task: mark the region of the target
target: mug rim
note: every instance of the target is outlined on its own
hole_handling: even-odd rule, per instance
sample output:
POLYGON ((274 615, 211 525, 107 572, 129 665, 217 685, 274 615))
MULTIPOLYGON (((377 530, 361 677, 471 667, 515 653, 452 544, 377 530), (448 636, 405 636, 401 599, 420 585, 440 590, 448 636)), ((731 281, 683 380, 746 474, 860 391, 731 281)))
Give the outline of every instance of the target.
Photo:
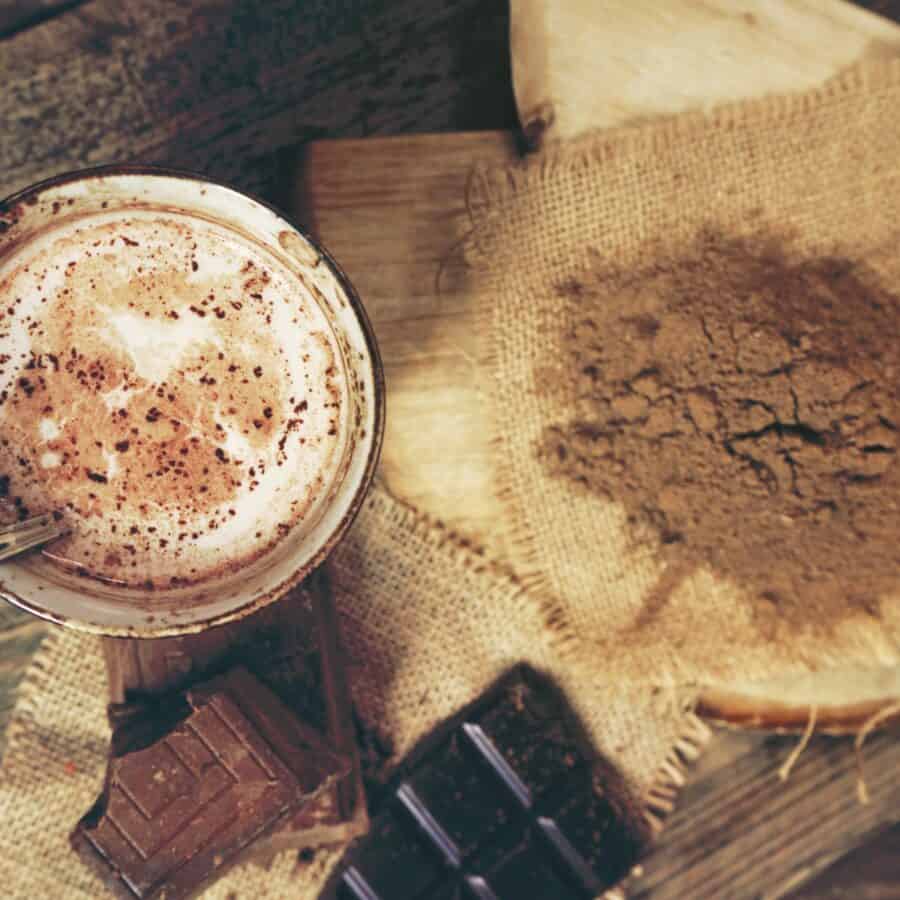
POLYGON ((139 625, 106 625, 68 617, 31 599, 15 594, 0 581, 0 598, 42 619, 77 631, 109 637, 130 638, 162 638, 198 633, 217 626, 242 619, 285 596, 325 561, 353 524, 371 487, 380 458, 384 437, 386 411, 385 380, 382 360, 374 330, 361 299, 348 275, 327 248, 292 216, 255 194, 208 175, 177 168, 138 163, 101 165, 63 172, 27 186, 0 201, 0 217, 43 192, 67 184, 112 176, 142 176, 178 178, 235 193, 270 212, 298 234, 318 252, 345 296, 365 342, 367 363, 372 379, 373 408, 372 437, 364 467, 343 515, 314 553, 287 578, 259 595, 220 613, 182 623, 146 621, 139 625))

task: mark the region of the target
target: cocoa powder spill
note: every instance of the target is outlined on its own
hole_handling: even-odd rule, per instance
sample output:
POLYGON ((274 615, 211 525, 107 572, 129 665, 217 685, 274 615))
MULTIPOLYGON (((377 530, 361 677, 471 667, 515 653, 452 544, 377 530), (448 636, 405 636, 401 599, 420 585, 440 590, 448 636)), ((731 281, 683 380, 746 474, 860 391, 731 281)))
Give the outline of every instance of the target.
POLYGON ((772 238, 736 239, 707 231, 683 255, 653 255, 654 263, 639 271, 602 271, 559 285, 557 302, 565 308, 561 362, 535 379, 561 417, 545 430, 536 452, 548 473, 625 506, 632 545, 653 545, 668 565, 634 625, 644 625, 656 615, 683 578, 702 566, 732 583, 753 603, 754 618, 765 634, 782 623, 828 630, 856 612, 879 618, 882 597, 900 585, 900 471, 896 456, 900 423, 900 302, 865 265, 840 258, 794 259, 772 238))

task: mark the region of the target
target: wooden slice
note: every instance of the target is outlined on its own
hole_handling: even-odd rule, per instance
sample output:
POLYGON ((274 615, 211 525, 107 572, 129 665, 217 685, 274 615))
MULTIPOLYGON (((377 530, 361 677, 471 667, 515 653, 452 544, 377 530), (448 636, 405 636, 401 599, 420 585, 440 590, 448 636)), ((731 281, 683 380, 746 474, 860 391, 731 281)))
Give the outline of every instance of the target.
POLYGON ((740 99, 813 88, 858 61, 900 53, 900 28, 888 19, 841 0, 786 0, 769 4, 751 4, 727 0, 665 0, 606 0, 602 4, 592 0, 511 0, 511 67, 520 121, 532 144, 575 137, 588 131, 630 123, 740 99))

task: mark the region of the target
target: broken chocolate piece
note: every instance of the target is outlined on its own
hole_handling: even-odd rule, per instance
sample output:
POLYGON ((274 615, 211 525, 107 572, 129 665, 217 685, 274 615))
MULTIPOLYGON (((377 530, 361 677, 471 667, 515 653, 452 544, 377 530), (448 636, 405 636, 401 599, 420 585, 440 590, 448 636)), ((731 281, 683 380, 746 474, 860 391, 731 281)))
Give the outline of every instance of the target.
POLYGON ((228 697, 253 726, 271 745, 280 758, 292 771, 304 795, 310 795, 321 789, 329 779, 348 774, 351 768, 350 758, 334 751, 319 732, 304 723, 270 690, 245 669, 240 667, 189 690, 187 696, 190 706, 199 710, 209 703, 217 703, 223 695, 228 697))
POLYGON ((333 747, 353 763, 350 772, 333 782, 278 829, 255 843, 250 857, 263 861, 282 850, 344 843, 368 831, 369 824, 361 768, 353 728, 352 706, 343 674, 336 615, 324 571, 320 568, 302 587, 247 618, 193 635, 153 640, 103 639, 112 703, 109 710, 113 733, 113 756, 153 741, 168 729, 155 724, 160 715, 169 716, 174 693, 231 666, 244 666, 279 696, 295 715, 327 737, 333 747))
POLYGON ((479 700, 430 734, 404 761, 379 804, 371 835, 350 851, 323 896, 335 900, 519 900, 527 896, 548 900, 590 900, 621 879, 634 863, 640 843, 639 831, 623 814, 621 780, 596 758, 553 685, 524 665, 513 670, 479 700))
MULTIPOLYGON (((161 738, 110 761, 103 795, 75 829, 71 842, 80 856, 100 870, 117 895, 128 898, 187 898, 238 860, 248 846, 298 811, 333 779, 350 771, 349 760, 333 752, 315 732, 301 724, 271 691, 244 669, 237 669, 187 692, 188 715, 161 738)), ((145 723, 156 720, 130 715, 124 712, 125 728, 140 724, 139 743, 147 742, 145 723)))

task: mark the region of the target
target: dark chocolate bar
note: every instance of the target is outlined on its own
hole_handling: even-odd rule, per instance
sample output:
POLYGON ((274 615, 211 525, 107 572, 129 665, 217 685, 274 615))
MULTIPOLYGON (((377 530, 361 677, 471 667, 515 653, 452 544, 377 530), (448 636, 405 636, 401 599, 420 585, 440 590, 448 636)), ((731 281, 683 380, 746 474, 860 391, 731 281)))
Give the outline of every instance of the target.
POLYGON ((632 868, 639 846, 639 831, 620 813, 623 788, 611 769, 602 767, 552 683, 524 665, 513 670, 479 700, 441 726, 408 756, 379 803, 371 834, 350 852, 323 896, 343 900, 521 900, 590 900, 621 879, 632 868))
POLYGON ((350 771, 350 760, 333 752, 316 732, 304 726, 274 694, 245 669, 239 668, 186 692, 187 717, 152 743, 144 727, 149 717, 123 716, 119 724, 128 729, 140 724, 139 740, 143 747, 110 760, 103 796, 75 829, 71 843, 83 858, 96 867, 119 896, 130 898, 187 898, 235 862, 254 841, 279 826, 335 778, 350 771))

